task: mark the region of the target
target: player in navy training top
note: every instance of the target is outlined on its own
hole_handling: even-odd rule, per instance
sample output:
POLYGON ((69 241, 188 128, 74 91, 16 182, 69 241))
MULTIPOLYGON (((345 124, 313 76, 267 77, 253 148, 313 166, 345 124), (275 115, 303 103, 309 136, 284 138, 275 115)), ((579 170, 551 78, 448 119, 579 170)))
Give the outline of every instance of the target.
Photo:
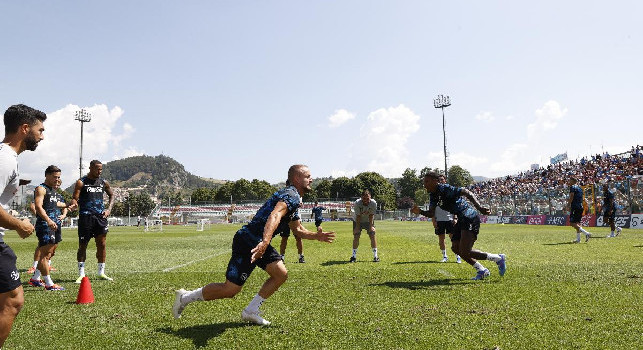
POLYGON ((479 260, 490 260, 497 263, 500 276, 504 275, 506 268, 505 254, 492 254, 472 249, 478 235, 480 226, 480 220, 478 212, 462 196, 466 197, 483 215, 489 215, 489 208, 481 206, 474 194, 465 188, 457 188, 447 184, 440 183, 440 175, 432 170, 425 174, 423 181, 424 186, 430 194, 430 205, 428 211, 421 210, 415 205, 411 212, 418 214, 433 218, 436 206, 457 216, 458 220, 451 239, 453 252, 458 255, 477 270, 477 275, 472 279, 480 280, 490 275, 489 270, 480 264, 479 260))
POLYGON ((615 223, 616 208, 615 195, 613 191, 609 189, 609 184, 605 183, 603 186, 603 203, 602 207, 603 215, 603 220, 610 225, 611 233, 607 237, 611 238, 619 235, 622 231, 621 227, 617 227, 615 223))
POLYGON ((29 281, 30 285, 39 287, 43 286, 43 282, 39 277, 43 276, 45 289, 54 291, 61 290, 65 288, 53 283, 50 274, 50 266, 49 261, 54 254, 58 243, 62 240, 61 231, 62 221, 65 217, 68 209, 61 195, 56 191, 59 187, 61 182, 61 170, 53 165, 49 165, 45 171, 45 181, 34 190, 34 207, 37 218, 35 228, 38 239, 38 252, 39 260, 37 269, 29 281))
POLYGON ((321 230, 321 225, 323 221, 323 211, 327 209, 325 207, 319 206, 317 201, 314 201, 314 206, 311 211, 311 218, 315 217, 314 218, 315 222, 315 226, 316 226, 318 230, 321 230))
POLYGON ((260 316, 259 308, 264 300, 271 296, 287 279, 287 271, 279 253, 269 244, 278 227, 288 225, 295 234, 302 238, 328 242, 332 242, 335 236, 334 232, 310 232, 302 226, 298 210, 301 204, 301 196, 311 190, 312 177, 307 166, 303 165, 294 165, 289 168, 288 173, 287 187, 274 193, 257 212, 251 222, 241 228, 234 236, 232 246, 232 255, 229 261, 224 283, 211 283, 201 288, 190 291, 182 289, 176 291, 175 301, 172 310, 174 317, 178 319, 187 304, 197 301, 206 301, 233 297, 240 292, 245 282, 257 265, 265 270, 270 276, 250 303, 242 312, 242 319, 260 325, 267 325, 271 323, 260 316))
POLYGON ((577 180, 575 177, 571 177, 567 180, 570 187, 570 193, 567 206, 570 213, 569 217, 570 225, 576 230, 577 234, 577 238, 572 243, 579 243, 581 239, 581 232, 585 233, 586 243, 592 235, 588 231, 584 230, 581 226, 581 222, 583 214, 583 192, 581 188, 577 184, 577 180))
POLYGON ((77 181, 74 190, 72 203, 78 203, 79 210, 78 229, 79 245, 77 256, 79 276, 75 283, 81 283, 82 279, 85 275, 85 269, 86 251, 89 241, 94 237, 97 249, 96 255, 98 264, 98 278, 105 280, 114 280, 105 274, 106 248, 106 236, 108 232, 108 227, 107 218, 110 214, 114 201, 114 197, 113 192, 108 182, 100 177, 103 165, 99 160, 91 160, 88 174, 77 181), (109 202, 107 209, 104 206, 104 193, 108 194, 109 202))

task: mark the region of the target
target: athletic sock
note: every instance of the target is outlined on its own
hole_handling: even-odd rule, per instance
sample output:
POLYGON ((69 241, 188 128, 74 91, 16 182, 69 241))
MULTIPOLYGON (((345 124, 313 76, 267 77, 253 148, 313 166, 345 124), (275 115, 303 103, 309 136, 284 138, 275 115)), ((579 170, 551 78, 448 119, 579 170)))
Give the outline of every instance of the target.
POLYGON ((31 278, 35 280, 36 280, 40 279, 41 275, 40 269, 39 271, 37 268, 31 278))
POLYGON ((204 301, 204 299, 202 291, 203 288, 198 288, 198 289, 191 291, 189 291, 182 296, 180 301, 186 305, 192 302, 197 301, 204 301))
POLYGON ((477 261, 473 266, 477 271, 484 271, 486 268, 481 264, 477 261))
POLYGON ((51 275, 42 276, 44 277, 44 279, 46 286, 53 286, 54 283, 53 282, 50 276, 51 275))
POLYGON ((85 262, 78 262, 79 276, 85 276, 85 262))
POLYGON ((259 308, 266 299, 265 299, 258 295, 260 294, 256 294, 252 300, 246 308, 247 311, 252 313, 256 313, 259 309, 259 308))
POLYGON ((488 260, 496 262, 500 261, 502 258, 497 254, 495 254, 487 253, 487 257, 486 260, 488 260))
POLYGON ((579 230, 577 233, 577 241, 580 241, 581 237, 581 234, 579 230))
POLYGON ((355 258, 357 254, 357 249, 353 249, 352 252, 352 257, 353 257, 355 258))
POLYGON ((447 258, 447 255, 446 250, 441 250, 442 254, 444 258, 447 258))
POLYGON ((584 233, 585 234, 589 234, 589 232, 582 228, 580 228, 580 231, 584 233))
POLYGON ((103 263, 99 263, 97 264, 98 266, 98 274, 100 275, 104 274, 105 270, 105 265, 107 264, 103 263))
POLYGON ((377 248, 373 248, 373 252, 375 259, 378 255, 377 248))
POLYGON ((36 261, 34 261, 32 266, 35 270, 37 267, 38 263, 37 259, 36 261))

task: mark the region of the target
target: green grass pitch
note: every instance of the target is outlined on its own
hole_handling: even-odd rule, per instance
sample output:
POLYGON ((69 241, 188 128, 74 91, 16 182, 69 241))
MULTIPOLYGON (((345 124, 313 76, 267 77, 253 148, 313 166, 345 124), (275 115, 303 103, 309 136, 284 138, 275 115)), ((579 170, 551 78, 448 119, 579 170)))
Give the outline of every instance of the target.
MULTIPOLYGON (((60 271, 52 273, 53 280, 68 289, 61 292, 49 292, 28 285, 25 270, 31 265, 36 236, 21 241, 14 232, 7 232, 5 239, 18 255, 26 301, 4 349, 395 349, 639 349, 643 338, 643 230, 626 230, 617 238, 603 238, 609 231, 605 228, 591 228, 594 237, 589 243, 569 244, 576 235, 571 227, 511 225, 482 225, 476 248, 484 251, 508 254, 508 270, 504 277, 499 277, 494 262, 482 261, 493 273, 486 281, 470 281, 476 271, 466 263, 458 264, 449 250, 450 263, 442 263, 436 237, 427 222, 384 222, 376 222, 380 262, 373 264, 368 235, 362 235, 357 264, 349 264, 352 238, 350 222, 324 223, 324 229, 337 231, 337 240, 331 244, 304 240, 305 264, 298 264, 294 239, 290 239, 286 257, 289 279, 263 306, 264 315, 273 325, 264 328, 241 322, 240 314, 268 275, 259 268, 251 275, 242 292, 233 299, 189 304, 180 320, 173 319, 171 312, 175 288, 195 289, 210 282, 223 282, 233 234, 239 225, 215 225, 203 232, 197 232, 195 227, 164 226, 163 232, 143 233, 141 229, 113 226, 108 236, 107 274, 115 278, 113 282, 96 280, 95 246, 90 242, 86 271, 91 280, 95 304, 75 305, 79 285, 73 283, 77 276, 76 257, 77 235, 74 229, 63 230, 63 239, 52 262, 60 271)), ((280 238, 276 237, 272 245, 278 248, 280 238)))

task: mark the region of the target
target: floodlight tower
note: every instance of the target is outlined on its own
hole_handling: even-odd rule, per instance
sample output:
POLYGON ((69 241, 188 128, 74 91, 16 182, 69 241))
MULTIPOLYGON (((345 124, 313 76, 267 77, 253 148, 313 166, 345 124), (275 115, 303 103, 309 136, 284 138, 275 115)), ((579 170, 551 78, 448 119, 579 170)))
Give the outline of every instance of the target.
POLYGON ((439 95, 434 100, 434 108, 442 108, 443 125, 443 129, 444 151, 444 169, 445 179, 447 176, 447 151, 446 140, 445 123, 445 119, 444 108, 451 105, 449 96, 439 95))
POLYGON ((84 123, 89 122, 91 121, 91 117, 92 117, 91 113, 90 113, 83 109, 79 110, 81 111, 76 111, 75 114, 75 120, 77 120, 81 123, 80 144, 80 157, 79 170, 80 174, 79 176, 81 179, 83 175, 82 168, 83 139, 83 129, 84 123))

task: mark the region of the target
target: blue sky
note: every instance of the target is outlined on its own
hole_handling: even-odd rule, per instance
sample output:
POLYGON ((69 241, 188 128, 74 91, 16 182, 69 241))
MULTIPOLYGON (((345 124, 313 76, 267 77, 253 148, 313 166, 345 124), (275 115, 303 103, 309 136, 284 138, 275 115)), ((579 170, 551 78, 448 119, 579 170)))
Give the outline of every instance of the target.
POLYGON ((453 104, 445 110, 449 165, 458 164, 477 176, 495 177, 519 172, 565 151, 572 158, 602 151, 623 151, 641 142, 641 116, 643 109, 643 4, 637 1, 583 2, 542 1, 535 3, 500 1, 347 1, 65 1, 1 1, 0 107, 3 111, 12 104, 24 103, 49 113, 44 140, 37 151, 20 155, 22 177, 40 180, 48 164, 61 166, 65 187, 78 177, 79 122, 74 121, 74 112, 82 107, 93 113, 93 120, 86 125, 83 158, 106 161, 139 154, 172 156, 195 175, 220 179, 264 179, 274 183, 284 180, 289 164, 308 163, 314 177, 351 175, 374 170, 388 177, 399 177, 405 168, 443 167, 442 114, 432 103, 437 94, 449 95, 453 104))

